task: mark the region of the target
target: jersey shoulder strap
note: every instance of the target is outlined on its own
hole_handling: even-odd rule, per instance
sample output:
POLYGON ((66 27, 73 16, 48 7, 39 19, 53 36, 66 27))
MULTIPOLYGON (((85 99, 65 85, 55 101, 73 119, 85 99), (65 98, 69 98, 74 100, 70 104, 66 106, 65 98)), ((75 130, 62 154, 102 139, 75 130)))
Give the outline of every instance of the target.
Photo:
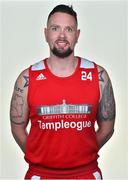
POLYGON ((95 68, 94 62, 91 61, 87 59, 83 58, 81 58, 80 68, 85 68, 90 69, 95 68))
POLYGON ((42 60, 36 63, 31 66, 31 70, 34 71, 42 70, 46 69, 44 62, 44 60, 42 60))

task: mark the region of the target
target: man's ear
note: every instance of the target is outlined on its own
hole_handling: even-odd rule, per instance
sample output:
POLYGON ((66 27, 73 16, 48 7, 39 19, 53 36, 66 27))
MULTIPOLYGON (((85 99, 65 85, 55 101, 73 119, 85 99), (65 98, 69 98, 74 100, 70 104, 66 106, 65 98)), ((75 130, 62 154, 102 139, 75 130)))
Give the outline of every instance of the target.
POLYGON ((47 29, 48 28, 44 28, 44 33, 46 42, 48 42, 47 29))
POLYGON ((77 32, 77 41, 76 41, 77 43, 80 35, 80 29, 78 29, 77 32))

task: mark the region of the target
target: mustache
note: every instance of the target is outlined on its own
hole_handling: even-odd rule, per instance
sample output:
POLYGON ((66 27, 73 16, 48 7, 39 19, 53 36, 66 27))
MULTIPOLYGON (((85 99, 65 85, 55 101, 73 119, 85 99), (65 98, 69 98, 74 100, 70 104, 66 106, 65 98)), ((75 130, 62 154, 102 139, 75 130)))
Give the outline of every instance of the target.
POLYGON ((58 43, 59 42, 63 42, 69 44, 69 41, 65 39, 58 39, 54 42, 58 43))

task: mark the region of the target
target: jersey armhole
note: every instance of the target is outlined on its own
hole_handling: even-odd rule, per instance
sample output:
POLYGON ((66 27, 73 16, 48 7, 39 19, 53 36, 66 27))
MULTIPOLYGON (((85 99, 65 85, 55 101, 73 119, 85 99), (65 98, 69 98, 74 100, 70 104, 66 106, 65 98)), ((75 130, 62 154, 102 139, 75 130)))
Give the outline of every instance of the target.
POLYGON ((28 69, 28 76, 29 80, 28 87, 27 100, 28 106, 30 110, 30 90, 31 76, 31 71, 32 65, 30 65, 30 67, 28 69))
POLYGON ((94 62, 93 61, 94 65, 94 66, 96 70, 96 77, 98 78, 96 78, 98 85, 99 98, 99 102, 101 98, 100 85, 99 78, 98 65, 94 62))

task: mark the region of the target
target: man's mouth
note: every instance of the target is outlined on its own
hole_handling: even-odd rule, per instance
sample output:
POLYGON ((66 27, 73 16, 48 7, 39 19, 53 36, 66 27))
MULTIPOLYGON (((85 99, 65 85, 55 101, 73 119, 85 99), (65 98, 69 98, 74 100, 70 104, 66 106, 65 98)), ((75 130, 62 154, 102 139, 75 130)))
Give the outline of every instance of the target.
POLYGON ((69 42, 65 40, 58 40, 57 39, 56 44, 59 49, 64 49, 68 44, 69 46, 69 42))

